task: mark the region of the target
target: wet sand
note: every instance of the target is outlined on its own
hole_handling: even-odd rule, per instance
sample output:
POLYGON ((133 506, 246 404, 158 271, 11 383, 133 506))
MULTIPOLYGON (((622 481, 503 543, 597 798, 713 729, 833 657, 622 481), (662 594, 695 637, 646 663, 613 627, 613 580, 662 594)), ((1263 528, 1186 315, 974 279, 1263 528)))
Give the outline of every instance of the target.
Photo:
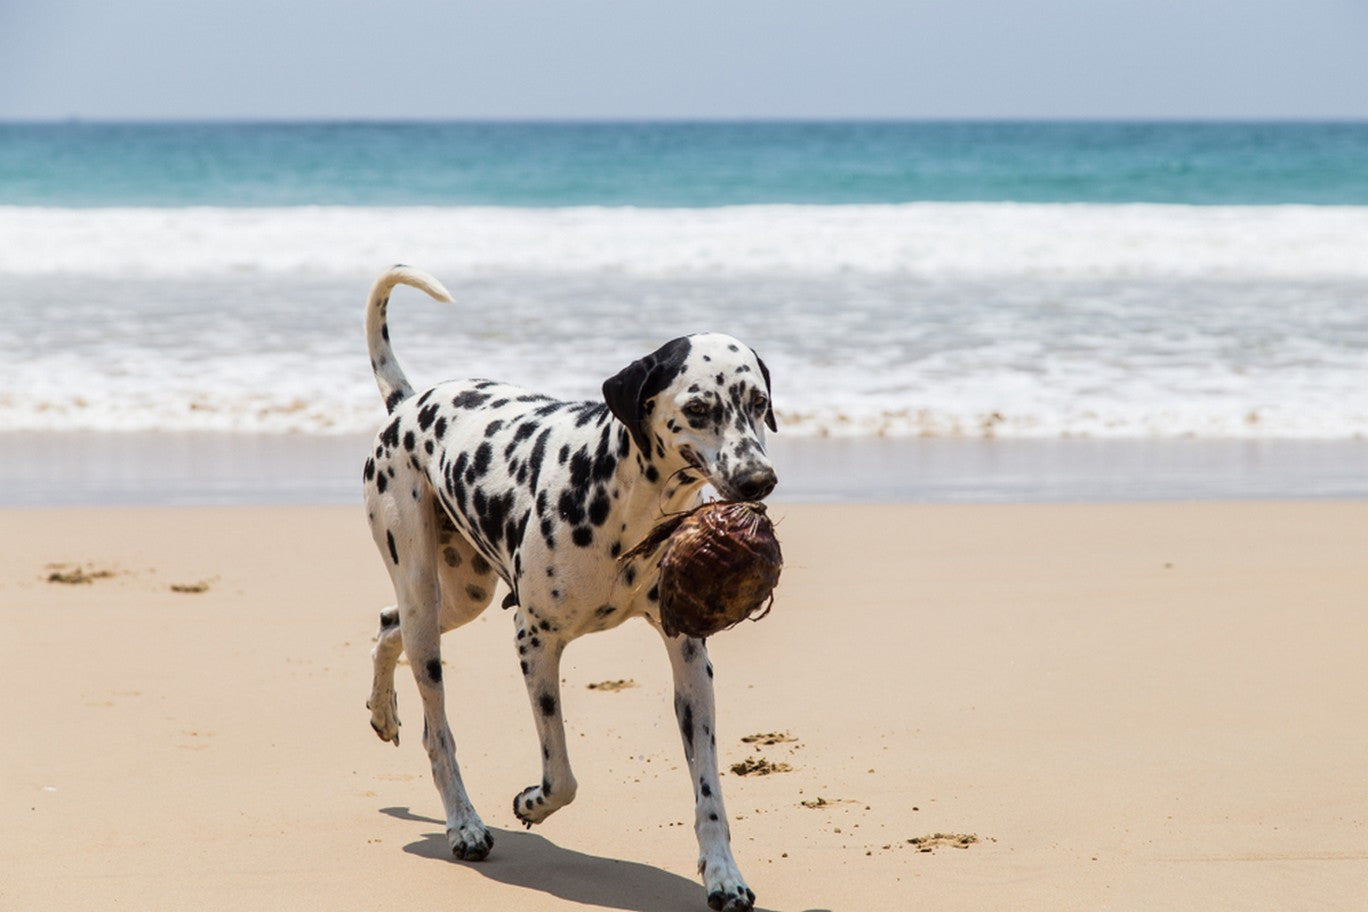
MULTIPOLYGON (((773 499, 780 502, 951 503, 1368 498, 1368 440, 870 438, 806 437, 778 434, 768 444, 781 478, 773 499)), ((189 506, 359 504, 361 463, 373 445, 369 435, 61 432, 0 433, 0 465, 5 465, 9 484, 0 489, 0 506, 189 506)))

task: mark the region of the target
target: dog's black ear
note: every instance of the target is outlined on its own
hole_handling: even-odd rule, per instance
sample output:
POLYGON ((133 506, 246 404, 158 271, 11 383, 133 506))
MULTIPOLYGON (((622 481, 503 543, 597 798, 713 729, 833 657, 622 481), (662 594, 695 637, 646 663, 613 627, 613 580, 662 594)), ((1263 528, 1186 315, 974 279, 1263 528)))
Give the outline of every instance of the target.
POLYGON ((630 364, 617 374, 605 381, 602 388, 604 399, 613 415, 627 427, 637 445, 649 460, 653 451, 647 429, 649 415, 647 411, 649 401, 664 389, 682 372, 691 345, 687 338, 679 338, 666 343, 654 352, 630 364))
POLYGON ((605 381, 602 388, 604 398, 612 414, 625 425, 639 448, 649 457, 651 450, 645 433, 643 409, 646 401, 642 394, 649 368, 645 359, 639 359, 605 381))
POLYGON ((764 361, 752 350, 755 355, 765 386, 766 397, 768 401, 764 420, 769 430, 777 432, 777 424, 774 413, 772 399, 770 373, 764 361))

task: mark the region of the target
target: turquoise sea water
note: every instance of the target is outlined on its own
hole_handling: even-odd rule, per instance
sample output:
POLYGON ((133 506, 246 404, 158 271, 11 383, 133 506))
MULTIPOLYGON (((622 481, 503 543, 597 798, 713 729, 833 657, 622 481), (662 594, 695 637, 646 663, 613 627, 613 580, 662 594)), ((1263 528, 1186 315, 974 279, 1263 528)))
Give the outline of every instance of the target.
POLYGON ((37 206, 577 206, 706 207, 749 204, 888 204, 924 201, 966 202, 1368 205, 1368 123, 949 123, 770 123, 16 124, 0 125, 0 205, 37 206))

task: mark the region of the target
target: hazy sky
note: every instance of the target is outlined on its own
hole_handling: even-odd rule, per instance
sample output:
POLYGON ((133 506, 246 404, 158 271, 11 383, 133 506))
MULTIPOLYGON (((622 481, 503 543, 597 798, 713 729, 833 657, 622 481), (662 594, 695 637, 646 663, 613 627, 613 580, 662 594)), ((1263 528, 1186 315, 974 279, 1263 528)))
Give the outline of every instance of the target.
POLYGON ((1172 117, 1368 117, 1368 0, 764 0, 409 0, 0 0, 0 119, 97 118, 319 118, 1172 117))

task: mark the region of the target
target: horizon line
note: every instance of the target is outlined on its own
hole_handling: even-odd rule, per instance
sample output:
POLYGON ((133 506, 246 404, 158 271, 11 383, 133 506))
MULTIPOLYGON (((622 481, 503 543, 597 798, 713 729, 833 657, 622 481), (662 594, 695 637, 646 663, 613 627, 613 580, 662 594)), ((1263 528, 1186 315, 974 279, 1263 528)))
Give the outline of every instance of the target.
POLYGON ((497 126, 538 125, 587 126, 674 125, 897 125, 901 124, 954 125, 1022 124, 1034 125, 1368 125, 1368 116, 1271 115, 1258 117, 1217 115, 1201 116, 1134 116, 1094 115, 1044 116, 1021 115, 1005 116, 637 116, 462 116, 406 117, 352 116, 97 116, 71 115, 44 117, 0 117, 0 123, 7 126, 118 125, 134 126, 207 125, 332 125, 336 126, 465 125, 497 126))

